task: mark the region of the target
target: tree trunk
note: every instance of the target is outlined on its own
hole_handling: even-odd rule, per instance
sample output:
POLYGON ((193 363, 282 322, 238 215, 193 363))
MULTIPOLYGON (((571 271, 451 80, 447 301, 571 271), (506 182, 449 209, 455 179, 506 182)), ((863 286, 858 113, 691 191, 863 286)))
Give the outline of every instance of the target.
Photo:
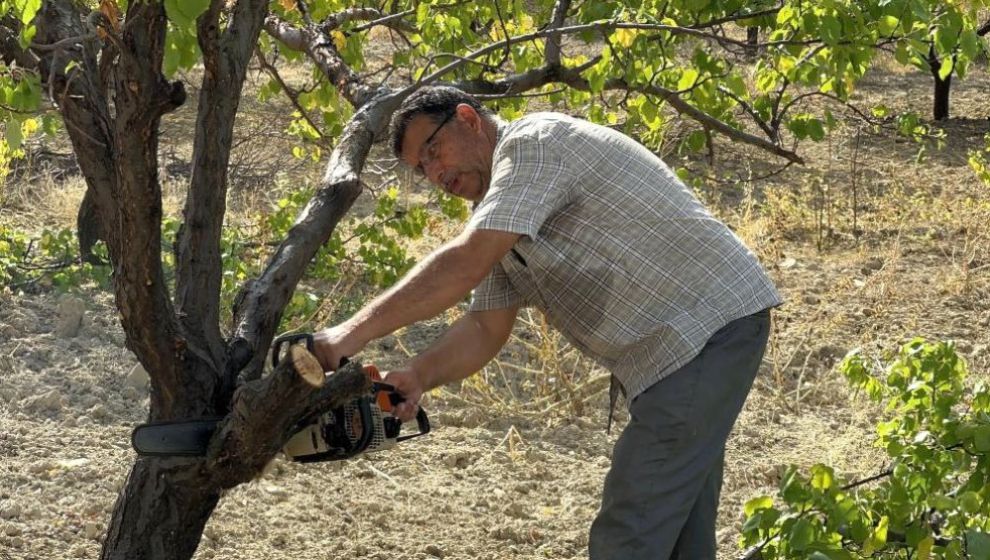
POLYGON ((127 479, 124 490, 119 494, 110 522, 108 533, 100 556, 101 560, 185 560, 193 555, 200 541, 203 529, 218 502, 221 492, 218 487, 211 487, 209 479, 202 473, 202 459, 156 458, 142 458, 135 463, 127 479))
POLYGON ((140 458, 133 467, 123 490, 117 498, 100 560, 188 560, 196 550, 206 523, 218 502, 222 491, 257 478, 278 453, 298 426, 369 391, 371 381, 363 372, 361 364, 355 361, 326 377, 317 359, 300 345, 290 348, 291 359, 283 361, 270 376, 243 385, 234 396, 231 413, 220 422, 211 440, 206 456, 194 458, 140 458))
POLYGON ((950 102, 951 74, 943 80, 938 77, 937 72, 934 77, 935 81, 933 112, 933 118, 936 120, 943 120, 948 118, 950 114, 949 110, 950 102))
POLYGON ((753 26, 747 28, 746 51, 747 56, 756 57, 759 53, 758 49, 759 39, 759 27, 753 26))
POLYGON ((928 60, 929 68, 935 83, 933 101, 933 120, 943 120, 949 117, 949 110, 950 92, 952 75, 951 71, 943 80, 939 75, 942 62, 935 51, 933 44, 929 51, 928 60))
POLYGON ((80 257, 83 262, 98 265, 103 265, 107 264, 93 253, 93 248, 98 241, 106 241, 101 225, 95 199, 95 190, 87 189, 77 215, 77 233, 80 257))

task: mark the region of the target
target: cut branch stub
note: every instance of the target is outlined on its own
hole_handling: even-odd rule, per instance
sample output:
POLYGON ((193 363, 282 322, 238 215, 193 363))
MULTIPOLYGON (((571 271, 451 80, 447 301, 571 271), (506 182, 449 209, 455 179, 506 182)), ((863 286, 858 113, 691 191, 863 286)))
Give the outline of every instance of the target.
POLYGON ((300 344, 290 347, 289 358, 281 362, 274 372, 264 378, 244 384, 235 393, 230 414, 220 423, 210 444, 205 466, 216 486, 230 488, 256 478, 296 430, 330 409, 340 406, 369 391, 370 383, 359 362, 352 362, 332 374, 325 374, 317 359, 300 344))
POLYGON ((289 356, 293 366, 300 377, 314 388, 318 388, 322 387, 325 381, 325 375, 321 365, 316 357, 303 346, 298 344, 290 346, 289 356))

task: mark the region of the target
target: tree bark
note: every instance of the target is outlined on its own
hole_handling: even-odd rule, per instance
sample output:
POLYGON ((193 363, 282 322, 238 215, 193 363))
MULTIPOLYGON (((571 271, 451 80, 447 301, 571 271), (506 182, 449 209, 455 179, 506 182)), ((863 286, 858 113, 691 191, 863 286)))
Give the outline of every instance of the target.
POLYGON ((759 42, 759 27, 755 26, 747 27, 746 51, 745 51, 747 56, 751 57, 755 57, 759 54, 759 50, 758 46, 759 42))
POLYGON ((934 87, 933 110, 933 118, 936 120, 942 120, 947 119, 950 115, 950 105, 951 75, 947 76, 944 80, 939 78, 937 74, 934 77, 935 82, 934 87))
POLYGON ((77 216, 77 234, 80 257, 83 262, 98 265, 108 264, 94 254, 93 250, 97 242, 101 240, 106 241, 107 237, 103 230, 97 206, 95 190, 87 188, 80 206, 77 216))
POLYGON ((935 51, 933 44, 929 49, 928 62, 929 68, 934 80, 933 105, 933 120, 943 120, 948 118, 950 113, 949 111, 952 74, 951 71, 943 80, 939 75, 942 62, 935 51))
POLYGON ((211 483, 208 475, 201 467, 202 459, 170 458, 140 458, 134 465, 116 502, 105 541, 100 556, 101 560, 184 560, 191 557, 199 544, 203 529, 219 500, 222 490, 211 483))

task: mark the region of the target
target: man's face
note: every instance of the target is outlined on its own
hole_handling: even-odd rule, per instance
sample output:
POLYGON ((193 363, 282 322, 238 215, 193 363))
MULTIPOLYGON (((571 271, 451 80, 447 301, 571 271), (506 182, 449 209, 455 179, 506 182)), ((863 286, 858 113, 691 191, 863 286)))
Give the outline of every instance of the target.
POLYGON ((418 115, 411 120, 407 127, 403 143, 402 159, 419 173, 448 193, 472 201, 480 201, 489 187, 493 147, 484 133, 481 117, 468 105, 459 105, 455 111, 436 121, 425 115, 418 115))

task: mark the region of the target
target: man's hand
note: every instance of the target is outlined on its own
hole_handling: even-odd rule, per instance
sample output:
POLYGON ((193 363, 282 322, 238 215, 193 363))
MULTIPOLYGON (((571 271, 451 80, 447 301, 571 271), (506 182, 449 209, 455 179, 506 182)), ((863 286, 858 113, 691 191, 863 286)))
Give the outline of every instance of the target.
POLYGON ((385 373, 383 381, 393 386, 400 395, 406 400, 393 408, 393 415, 403 421, 409 421, 415 418, 419 407, 419 402, 425 388, 423 382, 418 375, 412 368, 406 367, 385 373))
POLYGON ((341 359, 356 355, 363 347, 364 343, 355 343, 349 330, 340 325, 314 333, 314 354, 319 361, 324 371, 335 371, 341 364, 341 359))

